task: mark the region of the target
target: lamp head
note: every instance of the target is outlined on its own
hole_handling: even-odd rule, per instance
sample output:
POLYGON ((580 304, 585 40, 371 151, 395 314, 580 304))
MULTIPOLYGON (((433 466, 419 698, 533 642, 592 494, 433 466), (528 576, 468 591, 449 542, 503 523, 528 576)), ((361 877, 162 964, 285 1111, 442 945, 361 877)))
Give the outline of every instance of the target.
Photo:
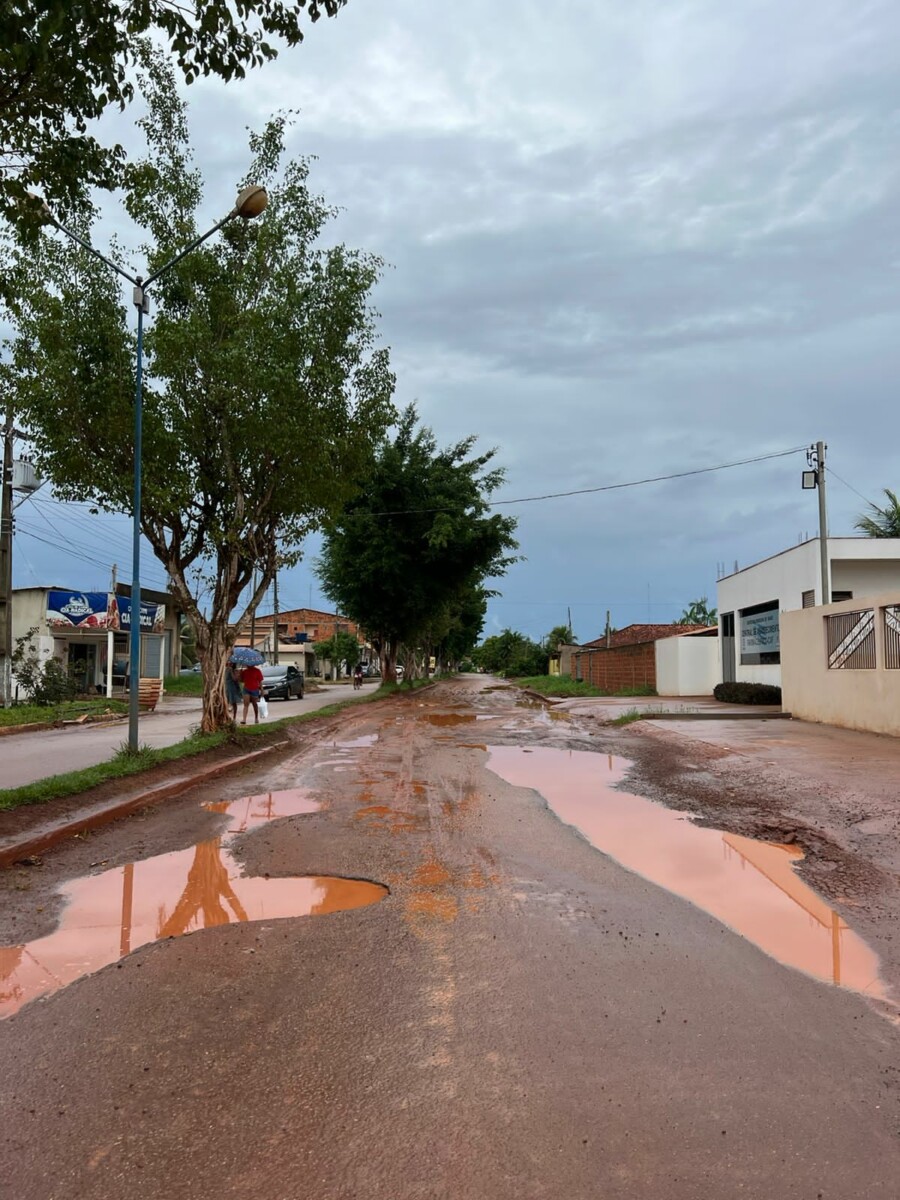
POLYGON ((235 214, 246 220, 260 216, 267 206, 268 199, 266 189, 258 185, 249 185, 240 192, 235 202, 235 214))

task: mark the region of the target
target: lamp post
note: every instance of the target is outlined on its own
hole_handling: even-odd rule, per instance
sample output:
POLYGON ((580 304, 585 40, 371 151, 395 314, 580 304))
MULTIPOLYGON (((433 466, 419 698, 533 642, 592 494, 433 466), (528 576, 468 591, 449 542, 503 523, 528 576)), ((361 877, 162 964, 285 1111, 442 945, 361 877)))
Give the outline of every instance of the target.
POLYGON ((133 302, 137 310, 137 338, 134 413, 133 539, 133 561, 130 606, 129 704, 128 746, 131 753, 138 750, 140 655, 140 557, 142 470, 142 386, 143 364, 143 317, 149 313, 148 288, 236 216, 246 220, 257 217, 266 209, 268 199, 266 191, 262 186, 249 185, 240 192, 231 211, 204 234, 195 239, 145 279, 141 276, 133 276, 56 219, 45 202, 35 198, 40 205, 43 222, 52 225, 133 285, 133 302))

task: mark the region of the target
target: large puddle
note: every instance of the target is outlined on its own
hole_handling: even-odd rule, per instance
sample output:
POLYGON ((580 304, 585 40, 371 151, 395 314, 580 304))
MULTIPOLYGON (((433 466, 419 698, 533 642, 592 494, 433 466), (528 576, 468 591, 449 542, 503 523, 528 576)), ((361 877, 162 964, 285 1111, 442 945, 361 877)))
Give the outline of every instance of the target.
POLYGON ((185 849, 135 862, 70 882, 62 891, 65 904, 58 927, 52 934, 22 945, 0 947, 0 1017, 7 1017, 28 1001, 50 993, 122 957, 146 943, 230 923, 324 914, 366 906, 385 898, 389 889, 370 882, 315 876, 287 878, 245 877, 227 848, 229 838, 278 818, 316 812, 320 806, 302 789, 249 796, 239 801, 206 806, 231 818, 223 834, 185 849))
POLYGON ((487 766, 510 784, 539 791, 560 820, 577 828, 591 843, 629 869, 706 910, 779 961, 823 980, 880 998, 886 996, 879 975, 877 956, 797 874, 793 867, 804 855, 795 847, 777 845, 698 826, 687 816, 641 797, 614 790, 630 766, 627 760, 582 751, 492 746, 487 766))

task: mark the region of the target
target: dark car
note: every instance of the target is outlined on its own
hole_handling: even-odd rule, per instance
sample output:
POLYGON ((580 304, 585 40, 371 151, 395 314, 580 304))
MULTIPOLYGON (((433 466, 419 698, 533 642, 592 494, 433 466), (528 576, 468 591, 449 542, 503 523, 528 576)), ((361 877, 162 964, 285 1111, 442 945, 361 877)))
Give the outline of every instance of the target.
POLYGON ((263 678, 262 691, 267 700, 276 699, 283 699, 287 700, 293 697, 302 699, 304 694, 304 674, 292 665, 270 665, 261 667, 263 678))

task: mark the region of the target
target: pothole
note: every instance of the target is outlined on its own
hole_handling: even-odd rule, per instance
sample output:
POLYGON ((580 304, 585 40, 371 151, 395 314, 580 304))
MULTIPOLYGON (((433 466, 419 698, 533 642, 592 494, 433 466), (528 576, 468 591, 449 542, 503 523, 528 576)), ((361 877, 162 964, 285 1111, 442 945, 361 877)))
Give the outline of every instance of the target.
POLYGON ((58 927, 52 934, 20 945, 0 947, 0 1018, 10 1016, 28 1001, 51 993, 119 959, 146 943, 231 923, 319 915, 368 906, 388 896, 388 888, 372 882, 325 876, 278 878, 245 876, 227 848, 231 838, 274 819, 317 812, 320 806, 305 791, 296 789, 246 797, 238 801, 204 806, 231 818, 224 833, 185 849, 145 859, 71 881, 61 890, 65 904, 58 927))
POLYGON ((630 763, 625 759, 583 751, 491 746, 487 766, 508 784, 537 790, 560 820, 577 828, 590 843, 630 870, 706 910, 775 959, 819 979, 882 999, 886 998, 876 954, 819 895, 798 876, 794 868, 804 855, 797 846, 770 843, 695 825, 688 815, 613 788, 623 779, 630 763))

